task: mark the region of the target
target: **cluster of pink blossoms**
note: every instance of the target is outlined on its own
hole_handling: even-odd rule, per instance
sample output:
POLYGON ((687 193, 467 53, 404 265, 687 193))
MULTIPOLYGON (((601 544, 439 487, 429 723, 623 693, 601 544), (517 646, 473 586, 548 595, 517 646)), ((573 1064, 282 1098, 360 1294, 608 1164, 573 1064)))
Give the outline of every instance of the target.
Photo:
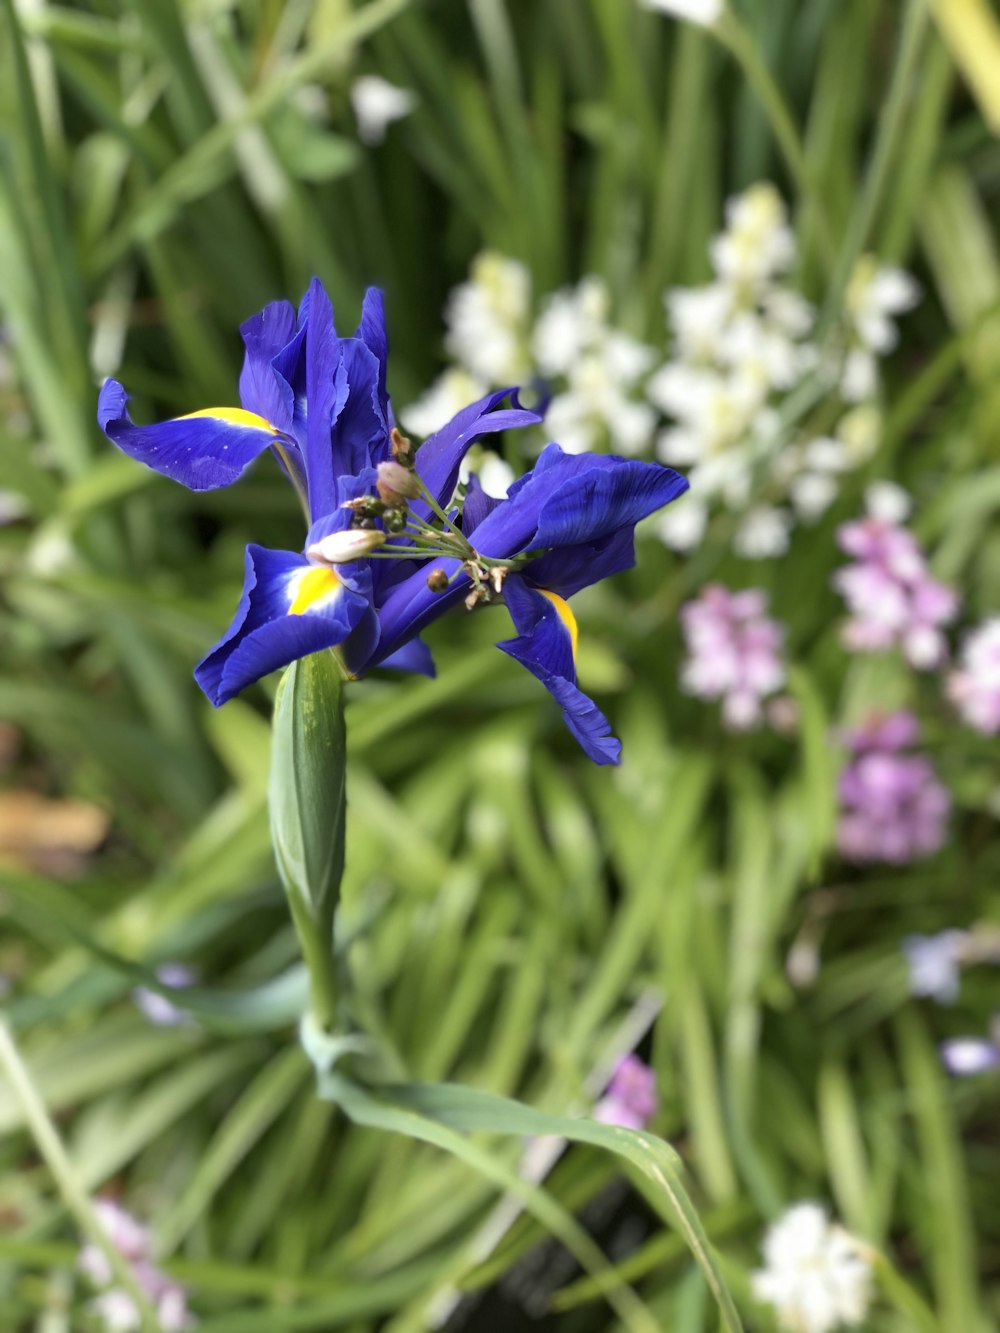
POLYGON ((852 757, 839 776, 839 792, 841 811, 837 828, 837 845, 844 858, 857 863, 876 862, 903 864, 936 853, 944 843, 950 804, 948 792, 938 781, 928 757, 907 752, 919 740, 918 721, 912 713, 903 711, 873 719, 846 738, 852 757))
POLYGON ((704 700, 721 700, 724 725, 733 730, 746 730, 761 723, 764 699, 780 690, 786 679, 781 653, 785 627, 767 615, 767 593, 757 588, 735 593, 719 584, 710 584, 681 610, 680 617, 689 656, 682 667, 681 682, 684 691, 704 700))
MULTIPOLYGON (((156 1312, 159 1325, 164 1333, 179 1333, 194 1327, 195 1322, 189 1313, 184 1289, 158 1268, 152 1260, 152 1241, 148 1230, 120 1205, 110 1200, 97 1200, 94 1205, 94 1211, 114 1247, 128 1264, 156 1312)), ((110 1333, 128 1333, 143 1326, 140 1311, 129 1292, 113 1285, 114 1275, 106 1254, 94 1244, 88 1244, 81 1251, 77 1265, 101 1291, 92 1303, 92 1309, 110 1333)))
POLYGON ((604 1096, 595 1108, 594 1118, 604 1123, 617 1125, 632 1129, 644 1129, 656 1112, 657 1106, 656 1082, 653 1070, 634 1054, 628 1054, 618 1063, 604 1096))
POLYGON ((866 517, 840 526, 837 533, 838 545, 857 562, 838 570, 833 577, 834 586, 844 597, 851 615, 842 632, 847 648, 859 651, 877 651, 899 646, 913 667, 923 670, 939 667, 947 656, 947 642, 942 628, 953 620, 958 608, 958 598, 954 590, 930 577, 923 552, 912 533, 889 516, 870 512, 866 517))
POLYGON ((968 634, 963 645, 958 666, 949 676, 947 684, 948 694, 966 723, 986 735, 1000 734, 1000 616, 988 620, 968 634))

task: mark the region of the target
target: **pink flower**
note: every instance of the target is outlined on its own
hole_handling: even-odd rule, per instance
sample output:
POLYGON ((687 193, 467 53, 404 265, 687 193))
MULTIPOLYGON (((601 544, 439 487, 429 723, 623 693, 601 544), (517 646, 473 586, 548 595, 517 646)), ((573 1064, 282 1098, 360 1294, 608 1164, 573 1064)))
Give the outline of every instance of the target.
POLYGON ((958 668, 951 673, 947 683, 947 691, 962 717, 970 726, 986 735, 1000 734, 1000 617, 993 617, 968 634, 963 644, 958 668))
POLYGON ((613 1124, 632 1129, 644 1129, 657 1110, 655 1075, 653 1070, 634 1054, 628 1054, 620 1061, 612 1077, 605 1095, 595 1108, 594 1118, 604 1123, 613 1124))
MULTIPOLYGON (((189 1312, 184 1289, 156 1266, 151 1257, 152 1239, 149 1231, 116 1202, 100 1198, 94 1205, 94 1212, 112 1244, 132 1269, 136 1279, 156 1311, 162 1333, 181 1333, 196 1326, 189 1312)), ((140 1311, 129 1292, 113 1285, 114 1273, 104 1251, 90 1242, 80 1252, 78 1266, 95 1286, 102 1289, 90 1306, 110 1333, 126 1333, 141 1327, 140 1311)))
POLYGON ((841 811, 837 829, 837 844, 842 856, 851 861, 903 864, 937 852, 945 841, 947 819, 950 809, 950 796, 938 781, 927 757, 903 752, 917 740, 918 728, 912 713, 903 712, 871 720, 846 739, 853 756, 840 775, 839 788, 841 811))
POLYGON ((858 562, 836 571, 832 582, 846 601, 850 616, 843 629, 843 641, 852 651, 877 651, 899 646, 915 669, 931 669, 941 664, 947 654, 947 644, 941 628, 955 617, 959 599, 952 588, 930 577, 922 550, 911 533, 885 517, 871 516, 842 525, 836 534, 840 548, 858 562))
POLYGON ((706 586, 697 599, 687 602, 681 611, 681 621, 689 656, 682 668, 681 683, 685 692, 706 700, 722 700, 723 723, 732 730, 746 730, 759 724, 762 718, 762 700, 782 688, 786 672, 780 656, 785 628, 767 616, 767 593, 756 588, 734 594, 719 583, 706 586))

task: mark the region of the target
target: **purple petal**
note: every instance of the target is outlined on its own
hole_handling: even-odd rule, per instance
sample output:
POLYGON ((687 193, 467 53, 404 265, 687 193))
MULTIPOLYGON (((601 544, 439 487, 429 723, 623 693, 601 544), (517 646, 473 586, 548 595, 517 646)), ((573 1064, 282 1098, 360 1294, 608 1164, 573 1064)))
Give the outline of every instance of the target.
POLYGON ((137 426, 131 420, 126 407, 128 396, 120 383, 109 378, 99 393, 98 422, 105 434, 124 453, 154 470, 195 491, 219 488, 234 483, 258 455, 281 438, 274 424, 243 408, 212 408, 149 426, 137 426))

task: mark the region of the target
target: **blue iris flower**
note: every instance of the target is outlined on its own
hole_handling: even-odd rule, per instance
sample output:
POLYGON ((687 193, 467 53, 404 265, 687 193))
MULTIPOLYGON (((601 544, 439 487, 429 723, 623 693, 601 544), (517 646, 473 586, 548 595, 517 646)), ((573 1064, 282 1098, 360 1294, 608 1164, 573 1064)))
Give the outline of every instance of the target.
MULTIPOLYGON (((231 626, 195 670, 196 679, 212 703, 219 706, 253 681, 310 653, 335 647, 349 675, 357 677, 380 665, 433 675, 431 654, 418 635, 450 606, 503 596, 517 634, 497 645, 533 673, 555 697, 574 736, 596 763, 618 763, 621 748, 602 712, 576 685, 577 624, 567 601, 577 591, 634 564, 634 524, 683 493, 688 482, 667 467, 608 455, 568 454, 552 443, 503 500, 488 496, 473 474, 461 505, 455 499, 461 463, 471 445, 486 434, 537 423, 539 415, 520 406, 513 389, 492 393, 462 411, 415 452, 415 474, 421 497, 409 500, 404 528, 368 556, 330 564, 315 555, 326 540, 359 524, 358 514, 378 512, 379 466, 403 455, 386 388, 387 342, 381 292, 369 288, 354 337, 337 337, 330 300, 315 278, 296 313, 288 302, 275 302, 241 326, 245 350, 238 408, 210 408, 148 427, 132 423, 123 386, 109 379, 100 391, 98 421, 112 442, 132 457, 195 491, 232 484, 260 453, 270 448, 300 494, 309 518, 305 554, 248 545, 243 593, 231 626)), ((374 526, 382 542, 380 517, 362 524, 374 526)))

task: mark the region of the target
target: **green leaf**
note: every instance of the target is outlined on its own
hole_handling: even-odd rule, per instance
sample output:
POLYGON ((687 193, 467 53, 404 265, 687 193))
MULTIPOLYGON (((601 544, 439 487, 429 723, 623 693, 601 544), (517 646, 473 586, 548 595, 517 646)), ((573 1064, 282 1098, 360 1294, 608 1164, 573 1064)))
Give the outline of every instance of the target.
MULTIPOLYGON (((718 1304, 725 1329, 739 1333, 743 1325, 720 1274, 702 1223, 680 1180, 681 1167, 677 1155, 667 1143, 647 1133, 585 1119, 579 1119, 538 1111, 514 1100, 451 1084, 404 1084, 369 1090, 333 1072, 321 1079, 320 1092, 338 1103, 349 1117, 357 1123, 400 1133, 442 1147, 482 1170, 487 1162, 494 1169, 495 1161, 480 1154, 464 1136, 475 1133, 527 1136, 551 1135, 609 1150, 633 1165, 660 1188, 677 1225, 706 1278, 718 1304)), ((527 1196, 531 1187, 519 1178, 516 1185, 526 1204, 545 1222, 537 1191, 532 1191, 534 1203, 527 1196)))

